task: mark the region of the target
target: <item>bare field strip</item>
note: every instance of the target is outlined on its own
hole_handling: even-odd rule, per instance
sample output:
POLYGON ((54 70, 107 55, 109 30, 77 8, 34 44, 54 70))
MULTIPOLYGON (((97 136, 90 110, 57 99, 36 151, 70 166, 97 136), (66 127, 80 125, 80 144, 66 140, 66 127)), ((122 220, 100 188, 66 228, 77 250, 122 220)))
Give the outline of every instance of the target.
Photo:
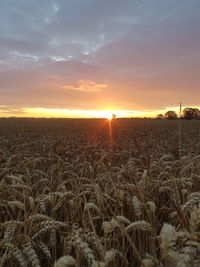
POLYGON ((113 121, 94 119, 87 120, 71 119, 0 119, 0 266, 53 266, 57 267, 72 266, 112 267, 117 266, 177 266, 181 267, 200 266, 200 121, 181 121, 181 149, 178 148, 179 140, 178 121, 117 119, 113 121))

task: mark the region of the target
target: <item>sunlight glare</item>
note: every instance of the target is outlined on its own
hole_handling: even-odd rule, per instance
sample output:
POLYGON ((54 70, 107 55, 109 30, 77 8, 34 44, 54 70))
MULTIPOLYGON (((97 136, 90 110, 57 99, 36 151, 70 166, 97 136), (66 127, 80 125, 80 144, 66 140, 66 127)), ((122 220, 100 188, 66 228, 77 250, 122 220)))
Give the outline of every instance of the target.
MULTIPOLYGON (((115 114, 117 118, 127 118, 136 117, 140 118, 145 117, 152 117, 150 118, 156 117, 156 115, 161 113, 164 114, 168 110, 173 110, 177 112, 178 112, 179 108, 180 107, 169 108, 164 109, 166 110, 141 111, 133 110, 122 110, 116 109, 94 110, 89 110, 73 109, 69 109, 47 108, 25 108, 21 109, 21 114, 20 112, 16 115, 17 114, 12 114, 8 108, 8 110, 0 108, 0 114, 1 116, 10 117, 8 116, 24 117, 57 118, 104 118, 110 120, 108 121, 112 121, 112 115, 115 114)), ((183 109, 185 108, 184 106, 183 109)))

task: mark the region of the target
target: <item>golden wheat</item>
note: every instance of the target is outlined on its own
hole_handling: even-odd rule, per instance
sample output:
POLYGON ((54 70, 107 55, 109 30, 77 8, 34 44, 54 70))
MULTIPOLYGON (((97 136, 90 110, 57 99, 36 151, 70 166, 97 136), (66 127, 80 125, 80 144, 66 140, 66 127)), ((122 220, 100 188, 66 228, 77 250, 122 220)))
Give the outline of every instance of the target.
POLYGON ((73 266, 79 267, 150 266, 167 267, 200 266, 200 155, 200 125, 196 121, 188 122, 183 121, 182 128, 182 139, 181 156, 178 147, 176 121, 158 121, 116 120, 112 122, 112 144, 110 140, 108 124, 106 120, 26 120, 20 119, 15 122, 11 120, 0 120, 1 131, 0 138, 0 266, 4 267, 9 266, 15 267, 42 266, 52 267, 73 266))

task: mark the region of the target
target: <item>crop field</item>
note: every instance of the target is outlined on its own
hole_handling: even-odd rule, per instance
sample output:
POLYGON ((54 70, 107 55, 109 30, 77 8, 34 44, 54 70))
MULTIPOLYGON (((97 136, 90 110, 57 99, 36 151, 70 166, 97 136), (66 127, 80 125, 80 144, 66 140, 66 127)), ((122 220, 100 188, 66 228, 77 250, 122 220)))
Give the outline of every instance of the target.
POLYGON ((200 121, 181 121, 181 127, 179 132, 179 121, 157 120, 117 119, 111 121, 100 119, 0 119, 0 266, 23 267, 53 266, 58 267, 76 266, 87 267, 147 266, 180 267, 200 266, 200 121))

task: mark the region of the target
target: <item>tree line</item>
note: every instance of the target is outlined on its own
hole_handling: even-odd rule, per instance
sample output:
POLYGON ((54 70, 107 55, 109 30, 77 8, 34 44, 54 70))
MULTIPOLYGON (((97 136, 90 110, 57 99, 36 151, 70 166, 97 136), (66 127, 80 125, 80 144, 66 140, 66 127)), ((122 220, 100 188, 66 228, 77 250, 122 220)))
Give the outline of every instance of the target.
MULTIPOLYGON (((200 110, 198 108, 194 108, 188 107, 184 109, 181 115, 181 119, 192 120, 196 120, 200 119, 200 110)), ((164 115, 162 114, 158 114, 156 118, 159 119, 166 119, 173 120, 178 118, 177 112, 169 110, 171 111, 167 111, 164 115)))

